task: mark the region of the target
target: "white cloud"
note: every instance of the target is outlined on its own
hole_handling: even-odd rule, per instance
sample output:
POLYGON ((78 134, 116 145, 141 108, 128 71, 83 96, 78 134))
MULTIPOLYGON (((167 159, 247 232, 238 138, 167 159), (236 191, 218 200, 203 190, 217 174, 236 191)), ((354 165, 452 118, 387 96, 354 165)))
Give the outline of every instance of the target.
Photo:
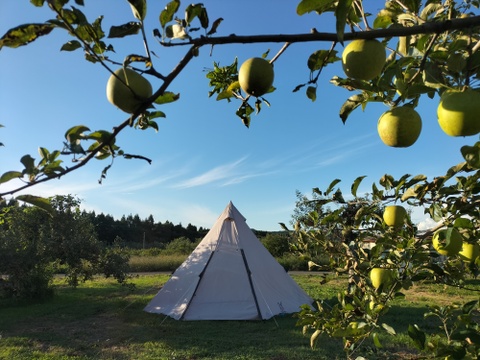
POLYGON ((439 224, 429 217, 427 217, 421 221, 417 223, 417 227, 419 231, 423 231, 428 230, 439 224))
POLYGON ((237 176, 238 168, 241 164, 245 161, 246 157, 243 157, 238 160, 224 165, 218 166, 202 174, 181 182, 173 186, 176 188, 188 188, 206 185, 213 182, 226 179, 237 176))

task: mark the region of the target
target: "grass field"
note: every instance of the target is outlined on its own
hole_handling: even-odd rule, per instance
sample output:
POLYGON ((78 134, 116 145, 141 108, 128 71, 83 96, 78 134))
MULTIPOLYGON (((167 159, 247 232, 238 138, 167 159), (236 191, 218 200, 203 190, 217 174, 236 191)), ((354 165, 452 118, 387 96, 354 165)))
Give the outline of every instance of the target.
MULTIPOLYGON (((321 339, 317 349, 311 351, 308 339, 302 335, 300 328, 295 326, 296 319, 288 316, 266 321, 216 321, 180 322, 158 315, 142 312, 143 308, 167 279, 168 275, 142 275, 134 278, 135 287, 131 289, 118 285, 113 281, 99 278, 74 289, 64 286, 60 279, 56 279, 56 295, 50 300, 40 303, 22 303, 0 302, 0 359, 126 359, 169 359, 185 360, 210 359, 214 360, 229 359, 288 360, 293 359, 344 359, 341 340, 321 339)), ((476 295, 451 288, 446 289, 437 285, 418 285, 406 293, 406 298, 395 303, 385 321, 395 327, 398 334, 395 338, 387 335, 382 337, 384 348, 377 353, 369 352, 368 344, 362 351, 370 359, 409 359, 416 353, 406 333, 408 324, 414 322, 424 327, 437 327, 436 323, 426 323, 423 317, 427 304, 463 302, 476 295)), ((317 275, 293 275, 294 279, 314 298, 326 299, 335 298, 337 290, 343 288, 345 280, 336 280, 326 285, 319 285, 317 275)), ((480 290, 480 281, 471 284, 480 290)))

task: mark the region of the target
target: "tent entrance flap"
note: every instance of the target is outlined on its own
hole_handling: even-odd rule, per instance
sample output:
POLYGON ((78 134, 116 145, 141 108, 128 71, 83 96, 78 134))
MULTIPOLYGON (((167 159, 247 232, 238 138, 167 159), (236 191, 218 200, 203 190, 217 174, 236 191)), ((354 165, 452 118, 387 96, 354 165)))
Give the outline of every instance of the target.
POLYGON ((219 248, 213 255, 193 295, 188 308, 184 313, 183 320, 195 320, 206 319, 210 320, 231 319, 254 319, 258 318, 258 311, 253 294, 250 290, 249 278, 247 275, 242 255, 240 250, 232 248, 219 248))

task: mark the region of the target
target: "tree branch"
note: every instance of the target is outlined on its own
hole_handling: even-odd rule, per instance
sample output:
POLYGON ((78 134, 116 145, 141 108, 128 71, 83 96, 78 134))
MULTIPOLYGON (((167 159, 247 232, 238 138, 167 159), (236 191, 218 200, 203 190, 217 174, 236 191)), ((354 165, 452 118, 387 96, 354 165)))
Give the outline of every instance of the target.
POLYGON ((48 176, 33 182, 30 182, 25 185, 6 192, 0 193, 0 198, 1 198, 7 195, 12 195, 25 189, 53 179, 59 178, 82 167, 95 157, 95 156, 103 147, 111 142, 121 131, 132 123, 138 116, 146 111, 153 101, 163 94, 172 82, 180 73, 195 55, 197 53, 199 46, 192 46, 182 59, 171 72, 168 76, 166 76, 162 85, 134 114, 124 121, 118 126, 113 128, 113 131, 111 136, 101 143, 76 165, 68 168, 61 172, 52 176, 48 176))
MULTIPOLYGON (((193 45, 198 46, 223 44, 268 43, 285 42, 292 43, 305 42, 326 41, 330 42, 339 40, 336 33, 313 32, 306 34, 287 34, 259 35, 243 36, 233 34, 229 36, 217 37, 200 37, 183 43, 161 42, 159 43, 166 47, 193 45)), ((344 40, 387 38, 422 34, 439 33, 454 30, 466 29, 471 27, 480 26, 480 15, 467 18, 461 18, 438 22, 429 22, 419 25, 407 27, 390 28, 359 32, 350 32, 344 34, 344 40)))

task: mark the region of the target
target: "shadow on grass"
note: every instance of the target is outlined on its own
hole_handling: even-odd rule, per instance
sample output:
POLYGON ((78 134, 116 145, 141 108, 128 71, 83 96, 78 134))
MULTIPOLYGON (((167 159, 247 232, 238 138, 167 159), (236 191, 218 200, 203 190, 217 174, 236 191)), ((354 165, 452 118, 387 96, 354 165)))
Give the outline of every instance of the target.
POLYGON ((22 304, 2 303, 0 314, 0 358, 28 359, 32 358, 65 359, 202 359, 263 359, 276 360, 299 359, 336 359, 330 354, 337 354, 342 358, 341 343, 332 341, 320 350, 312 351, 309 347, 309 340, 301 334, 301 329, 295 326, 296 320, 290 316, 279 317, 274 320, 262 321, 207 321, 183 322, 143 312, 143 308, 155 294, 159 287, 152 290, 148 285, 137 287, 132 291, 113 283, 100 286, 72 288, 58 287, 56 296, 50 300, 39 303, 22 304))
MULTIPOLYGON (((310 349, 308 337, 302 335, 302 329, 295 325, 297 320, 290 315, 266 321, 201 321, 185 322, 143 312, 144 306, 151 300, 167 277, 153 277, 149 279, 144 277, 134 280, 137 285, 133 290, 108 281, 96 282, 74 289, 58 285, 56 296, 48 301, 26 304, 0 303, 0 358, 32 359, 126 359, 210 359, 214 360, 225 359, 291 360, 300 359, 345 359, 341 339, 321 338, 315 351, 310 349)), ((409 323, 417 323, 427 329, 435 326, 422 318, 427 308, 418 304, 402 304, 393 306, 382 321, 394 327, 398 334, 403 334, 404 343, 392 340, 388 335, 382 336, 383 352, 375 352, 367 341, 361 352, 367 352, 368 359, 382 359, 387 351, 390 359, 407 359, 413 353, 406 334, 409 323)), ((336 302, 333 297, 329 302, 336 302)))

